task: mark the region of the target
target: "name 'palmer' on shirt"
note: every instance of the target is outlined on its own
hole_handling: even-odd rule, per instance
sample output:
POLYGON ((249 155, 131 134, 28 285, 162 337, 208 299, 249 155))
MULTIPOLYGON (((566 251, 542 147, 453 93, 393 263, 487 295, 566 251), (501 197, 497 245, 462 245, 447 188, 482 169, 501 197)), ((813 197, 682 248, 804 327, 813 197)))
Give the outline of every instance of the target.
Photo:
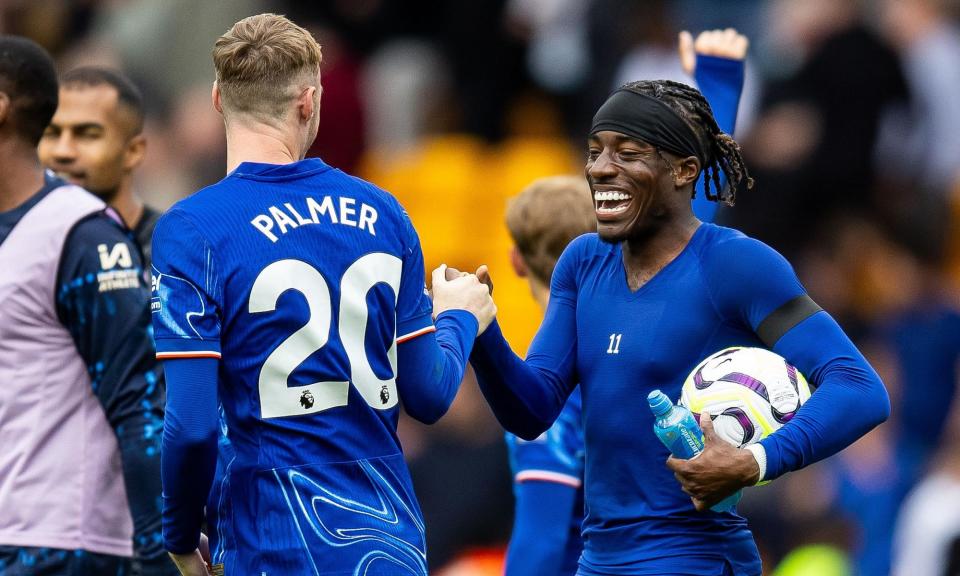
POLYGON ((269 214, 259 214, 249 222, 275 244, 278 239, 275 229, 282 235, 302 225, 319 224, 324 221, 331 223, 357 227, 375 236, 376 232, 374 226, 378 218, 377 210, 365 203, 361 203, 358 211, 355 199, 347 197, 334 198, 330 196, 324 196, 320 202, 311 197, 304 198, 305 206, 300 209, 309 217, 304 217, 290 202, 283 203, 282 207, 270 206, 267 210, 269 214))

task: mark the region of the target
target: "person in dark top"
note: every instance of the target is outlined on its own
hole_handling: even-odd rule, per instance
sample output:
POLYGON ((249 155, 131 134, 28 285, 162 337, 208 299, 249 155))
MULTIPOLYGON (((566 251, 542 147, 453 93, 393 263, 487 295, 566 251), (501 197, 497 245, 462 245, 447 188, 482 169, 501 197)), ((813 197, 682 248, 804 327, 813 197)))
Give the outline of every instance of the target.
POLYGON ((130 574, 132 569, 145 576, 177 574, 161 547, 160 498, 160 447, 165 389, 159 379, 150 330, 149 298, 140 252, 115 212, 94 196, 43 171, 35 148, 57 107, 58 89, 54 63, 41 47, 23 37, 0 36, 0 196, 0 326, 0 509, 0 573, 62 576, 130 574))
POLYGON ((79 67, 65 74, 61 80, 58 107, 38 146, 41 163, 66 181, 86 188, 113 207, 132 230, 143 251, 147 269, 150 265, 152 233, 161 213, 144 204, 135 194, 133 188, 133 172, 143 161, 146 150, 146 137, 142 134, 145 114, 141 93, 131 80, 118 71, 99 67, 79 67))

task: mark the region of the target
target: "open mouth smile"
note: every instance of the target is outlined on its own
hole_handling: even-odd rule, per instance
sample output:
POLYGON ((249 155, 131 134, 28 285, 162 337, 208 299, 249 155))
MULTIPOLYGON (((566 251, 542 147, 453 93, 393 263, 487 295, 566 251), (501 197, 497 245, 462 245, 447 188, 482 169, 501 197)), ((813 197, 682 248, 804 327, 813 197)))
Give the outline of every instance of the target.
POLYGON ((617 191, 594 191, 595 208, 598 219, 607 219, 618 216, 627 210, 632 200, 632 195, 617 191))

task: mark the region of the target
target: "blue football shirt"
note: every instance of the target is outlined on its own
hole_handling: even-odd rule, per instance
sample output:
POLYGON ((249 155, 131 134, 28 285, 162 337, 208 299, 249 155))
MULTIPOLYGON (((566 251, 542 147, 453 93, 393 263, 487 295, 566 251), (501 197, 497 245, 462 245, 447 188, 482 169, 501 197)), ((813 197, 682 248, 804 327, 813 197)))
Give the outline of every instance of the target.
MULTIPOLYGON (((576 368, 582 392, 586 454, 585 483, 587 512, 583 530, 585 551, 580 563, 585 574, 722 574, 730 566, 736 574, 752 575, 761 573, 759 558, 746 520, 734 513, 696 512, 665 463, 670 453, 653 435, 654 418, 647 404, 647 392, 659 388, 671 398, 678 398, 685 375, 703 358, 716 351, 734 345, 763 346, 748 324, 730 312, 717 293, 721 288, 712 268, 713 251, 738 250, 737 244, 753 242, 735 231, 702 223, 684 250, 670 263, 636 292, 630 290, 625 279, 621 245, 605 243, 594 233, 577 239, 564 254, 555 271, 551 302, 575 306, 576 368)), ((536 357, 539 347, 532 345, 530 357, 536 357)), ((799 295, 803 289, 797 282, 792 289, 799 295)))
MULTIPOLYGON (((578 568, 577 560, 583 547, 580 531, 584 515, 582 406, 579 388, 574 390, 555 423, 535 441, 526 442, 510 433, 505 434, 513 471, 518 507, 514 538, 518 526, 536 525, 547 521, 547 516, 556 512, 541 506, 540 502, 522 503, 520 483, 530 481, 555 482, 575 488, 576 494, 569 532, 560 560, 552 553, 549 559, 563 563, 552 572, 553 566, 544 565, 542 557, 511 550, 506 570, 510 574, 531 570, 525 562, 532 563, 539 562, 535 569, 540 573, 575 574, 578 568), (535 511, 532 518, 521 518, 519 508, 522 504, 535 511)), ((704 96, 710 104, 720 128, 728 134, 734 132, 745 70, 743 61, 702 55, 697 56, 696 80, 704 96)), ((712 222, 719 203, 708 199, 703 188, 703 180, 698 178, 693 204, 694 213, 701 221, 712 222)), ((551 551, 559 551, 555 542, 545 538, 541 544, 551 551)), ((725 186, 725 175, 721 175, 721 180, 725 186)))
MULTIPOLYGON (((733 513, 697 512, 665 464, 670 452, 653 436, 653 416, 645 400, 650 390, 661 389, 670 397, 677 398, 684 378, 703 357, 731 345, 763 346, 735 305, 718 259, 737 252, 745 256, 760 245, 736 231, 702 223, 683 251, 640 289, 632 292, 627 285, 620 244, 603 243, 595 233, 573 240, 561 257, 554 272, 547 316, 531 346, 526 362, 544 381, 543 391, 558 402, 578 383, 582 394, 585 459, 584 479, 586 516, 583 526, 584 551, 580 561, 580 574, 660 575, 721 575, 727 570, 750 576, 761 573, 758 553, 745 519, 733 513)), ((524 366, 499 358, 497 326, 493 324, 480 338, 472 359, 482 386, 489 390, 498 370, 505 369, 504 381, 517 382, 518 389, 531 390, 533 385, 509 370, 524 366)), ((788 298, 804 292, 788 267, 778 289, 788 298)), ((493 403, 494 410, 501 416, 515 409, 493 403)), ((525 398, 530 410, 540 411, 525 398)))
POLYGON ((424 526, 396 433, 400 397, 396 383, 396 343, 434 329, 419 243, 408 217, 394 198, 372 185, 330 167, 316 158, 285 165, 243 163, 222 181, 176 204, 159 222, 154 236, 153 309, 158 358, 220 358, 218 385, 221 433, 217 474, 207 502, 207 517, 214 561, 225 565, 226 574, 381 574, 426 572, 424 526))
POLYGON ((579 573, 583 576, 761 574, 760 561, 745 520, 734 513, 697 512, 665 464, 670 452, 652 435, 653 417, 645 400, 650 390, 659 388, 672 397, 678 396, 685 377, 703 357, 729 346, 768 346, 805 374, 817 389, 790 422, 760 442, 768 458, 761 478, 773 479, 842 450, 889 416, 889 400, 880 378, 834 320, 810 300, 788 262, 769 247, 737 231, 705 223, 699 226, 681 253, 636 291, 629 290, 620 246, 602 242, 595 233, 579 237, 566 248, 553 274, 549 308, 524 362, 511 351, 495 322, 479 337, 471 358, 482 391, 503 427, 525 438, 534 438, 551 426, 577 383, 582 391, 584 439, 586 449, 584 547, 579 573))

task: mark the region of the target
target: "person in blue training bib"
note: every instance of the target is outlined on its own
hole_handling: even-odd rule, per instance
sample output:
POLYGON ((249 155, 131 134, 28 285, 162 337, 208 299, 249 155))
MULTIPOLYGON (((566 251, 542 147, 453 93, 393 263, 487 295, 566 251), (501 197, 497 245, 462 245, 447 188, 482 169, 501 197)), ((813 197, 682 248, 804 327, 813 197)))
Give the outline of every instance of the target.
POLYGON ((488 288, 471 275, 443 281, 444 268, 435 271, 434 292, 447 308, 434 307, 426 293, 421 247, 409 218, 397 201, 381 189, 305 155, 319 128, 321 50, 310 33, 281 16, 262 14, 239 21, 215 42, 213 103, 226 125, 228 174, 223 180, 174 205, 157 223, 153 245, 153 317, 158 357, 163 359, 169 389, 162 443, 163 543, 184 575, 226 574, 272 576, 338 574, 390 575, 427 573, 424 525, 396 432, 400 406, 426 424, 437 420, 454 400, 475 337, 492 321, 495 310, 488 288), (210 558, 201 553, 200 528, 207 519, 210 558))
MULTIPOLYGON (((583 492, 584 448, 580 392, 578 387, 572 392, 558 418, 549 429, 533 441, 526 441, 508 432, 505 436, 514 478, 515 509, 514 524, 506 560, 505 576, 575 575, 583 545, 580 532, 584 515, 583 492)), ((515 272, 528 280, 532 295, 542 309, 546 309, 552 272, 564 248, 576 237, 597 230, 591 191, 584 179, 572 176, 558 176, 537 180, 510 202, 506 215, 506 223, 514 244, 510 257, 515 272)), ((686 73, 694 75, 715 112, 719 126, 727 132, 733 132, 743 81, 743 63, 748 43, 743 35, 714 30, 700 33, 695 42, 688 32, 681 33, 678 47, 686 73), (729 67, 728 59, 740 62, 740 68, 729 67)), ((717 203, 700 200, 694 204, 694 213, 703 221, 712 221, 717 203)))
MULTIPOLYGON (((736 141, 721 129, 700 91, 681 83, 659 80, 630 82, 614 92, 596 113, 587 141, 588 157, 584 172, 594 197, 598 233, 579 237, 566 248, 553 273, 548 308, 525 361, 512 352, 495 321, 477 340, 471 358, 483 393, 503 427, 525 439, 535 439, 554 422, 575 386, 581 386, 586 454, 584 542, 579 575, 760 575, 761 560, 745 519, 733 512, 714 513, 708 507, 739 489, 781 476, 843 449, 889 416, 889 400, 880 378, 833 319, 810 299, 788 262, 777 251, 737 231, 698 220, 691 208, 695 182, 703 176, 705 198, 733 205, 737 191, 753 186, 736 141), (692 461, 668 460, 669 453, 651 432, 653 418, 645 398, 655 388, 676 399, 686 375, 704 357, 729 346, 762 346, 777 352, 802 371, 817 389, 792 421, 760 443, 743 450, 715 439, 708 416, 701 421, 707 439, 704 453, 692 461), (728 185, 720 187, 719 174, 727 176, 728 185)), ((481 269, 478 278, 489 283, 488 271, 481 269)))

